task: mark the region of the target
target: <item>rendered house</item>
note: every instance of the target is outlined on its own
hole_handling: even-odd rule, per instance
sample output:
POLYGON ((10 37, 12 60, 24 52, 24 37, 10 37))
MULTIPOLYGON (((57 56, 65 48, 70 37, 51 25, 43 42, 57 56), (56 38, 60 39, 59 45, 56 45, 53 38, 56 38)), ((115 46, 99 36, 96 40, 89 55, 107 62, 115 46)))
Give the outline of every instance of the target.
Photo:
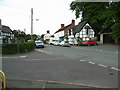
POLYGON ((87 21, 83 21, 83 22, 77 25, 68 31, 69 42, 70 41, 72 41, 77 42, 75 41, 78 37, 79 38, 83 41, 87 41, 92 39, 96 37, 94 36, 95 34, 94 30, 92 28, 87 21))
POLYGON ((51 37, 50 31, 48 30, 44 37, 44 40, 49 40, 51 37))
POLYGON ((56 38, 61 41, 68 41, 68 33, 67 33, 69 29, 73 28, 75 25, 75 20, 72 20, 71 24, 70 24, 66 26, 63 25, 65 24, 61 24, 61 28, 54 33, 55 38, 56 38))

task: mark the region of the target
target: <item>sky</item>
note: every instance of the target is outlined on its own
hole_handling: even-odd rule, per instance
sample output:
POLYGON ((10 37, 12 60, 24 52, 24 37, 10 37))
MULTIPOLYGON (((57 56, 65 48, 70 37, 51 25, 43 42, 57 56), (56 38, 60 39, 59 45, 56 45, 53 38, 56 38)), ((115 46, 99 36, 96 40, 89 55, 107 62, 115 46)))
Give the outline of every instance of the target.
POLYGON ((53 34, 61 27, 61 24, 65 24, 65 26, 71 23, 72 19, 74 19, 76 25, 80 22, 80 18, 78 19, 76 19, 75 14, 76 13, 71 10, 70 9, 70 3, 74 0, 0 0, 0 18, 2 21, 2 25, 4 25, 8 26, 13 30, 21 30, 26 32, 26 34, 30 34, 31 32, 31 8, 33 8, 33 34, 42 35, 40 34, 45 34, 48 29, 52 35, 53 34))

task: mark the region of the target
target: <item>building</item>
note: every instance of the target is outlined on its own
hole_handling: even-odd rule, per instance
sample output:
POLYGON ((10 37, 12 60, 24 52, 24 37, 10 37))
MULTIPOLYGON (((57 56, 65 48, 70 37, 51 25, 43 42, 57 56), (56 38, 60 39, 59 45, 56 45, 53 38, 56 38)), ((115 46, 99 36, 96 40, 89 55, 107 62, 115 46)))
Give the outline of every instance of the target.
POLYGON ((68 30, 67 35, 68 33, 68 41, 70 42, 74 42, 72 43, 77 44, 78 39, 80 39, 82 41, 86 41, 91 40, 95 38, 95 32, 87 21, 84 21, 79 24, 68 30))
POLYGON ((51 37, 50 31, 48 29, 47 32, 44 36, 44 40, 49 40, 51 37))
POLYGON ((70 24, 66 26, 63 25, 65 24, 61 24, 61 28, 54 33, 55 38, 59 40, 60 41, 68 41, 68 32, 67 34, 68 30, 69 30, 75 26, 75 20, 72 20, 71 24, 70 24))
POLYGON ((115 43, 115 40, 113 40, 110 34, 112 31, 108 29, 106 30, 102 30, 99 32, 100 38, 100 44, 111 43, 115 43))
POLYGON ((3 25, 1 25, 1 33, 2 43, 11 43, 13 38, 14 38, 14 34, 13 34, 11 29, 7 26, 3 25))

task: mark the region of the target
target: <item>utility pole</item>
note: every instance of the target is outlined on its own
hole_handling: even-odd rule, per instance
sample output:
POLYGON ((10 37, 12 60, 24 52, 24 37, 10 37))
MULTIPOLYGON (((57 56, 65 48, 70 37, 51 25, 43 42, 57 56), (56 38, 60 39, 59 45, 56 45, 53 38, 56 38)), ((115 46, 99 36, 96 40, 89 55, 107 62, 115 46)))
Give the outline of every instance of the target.
POLYGON ((33 40, 33 8, 31 8, 31 40, 33 40))

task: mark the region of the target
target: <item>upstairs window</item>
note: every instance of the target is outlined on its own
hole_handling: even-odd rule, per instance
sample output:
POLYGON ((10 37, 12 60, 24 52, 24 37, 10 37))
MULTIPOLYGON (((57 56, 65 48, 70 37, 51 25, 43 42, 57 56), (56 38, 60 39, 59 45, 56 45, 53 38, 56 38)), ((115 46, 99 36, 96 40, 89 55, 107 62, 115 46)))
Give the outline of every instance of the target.
POLYGON ((69 35, 71 35, 71 28, 69 31, 69 35))
POLYGON ((89 29, 92 29, 88 26, 89 25, 85 26, 87 36, 89 33, 89 29))

